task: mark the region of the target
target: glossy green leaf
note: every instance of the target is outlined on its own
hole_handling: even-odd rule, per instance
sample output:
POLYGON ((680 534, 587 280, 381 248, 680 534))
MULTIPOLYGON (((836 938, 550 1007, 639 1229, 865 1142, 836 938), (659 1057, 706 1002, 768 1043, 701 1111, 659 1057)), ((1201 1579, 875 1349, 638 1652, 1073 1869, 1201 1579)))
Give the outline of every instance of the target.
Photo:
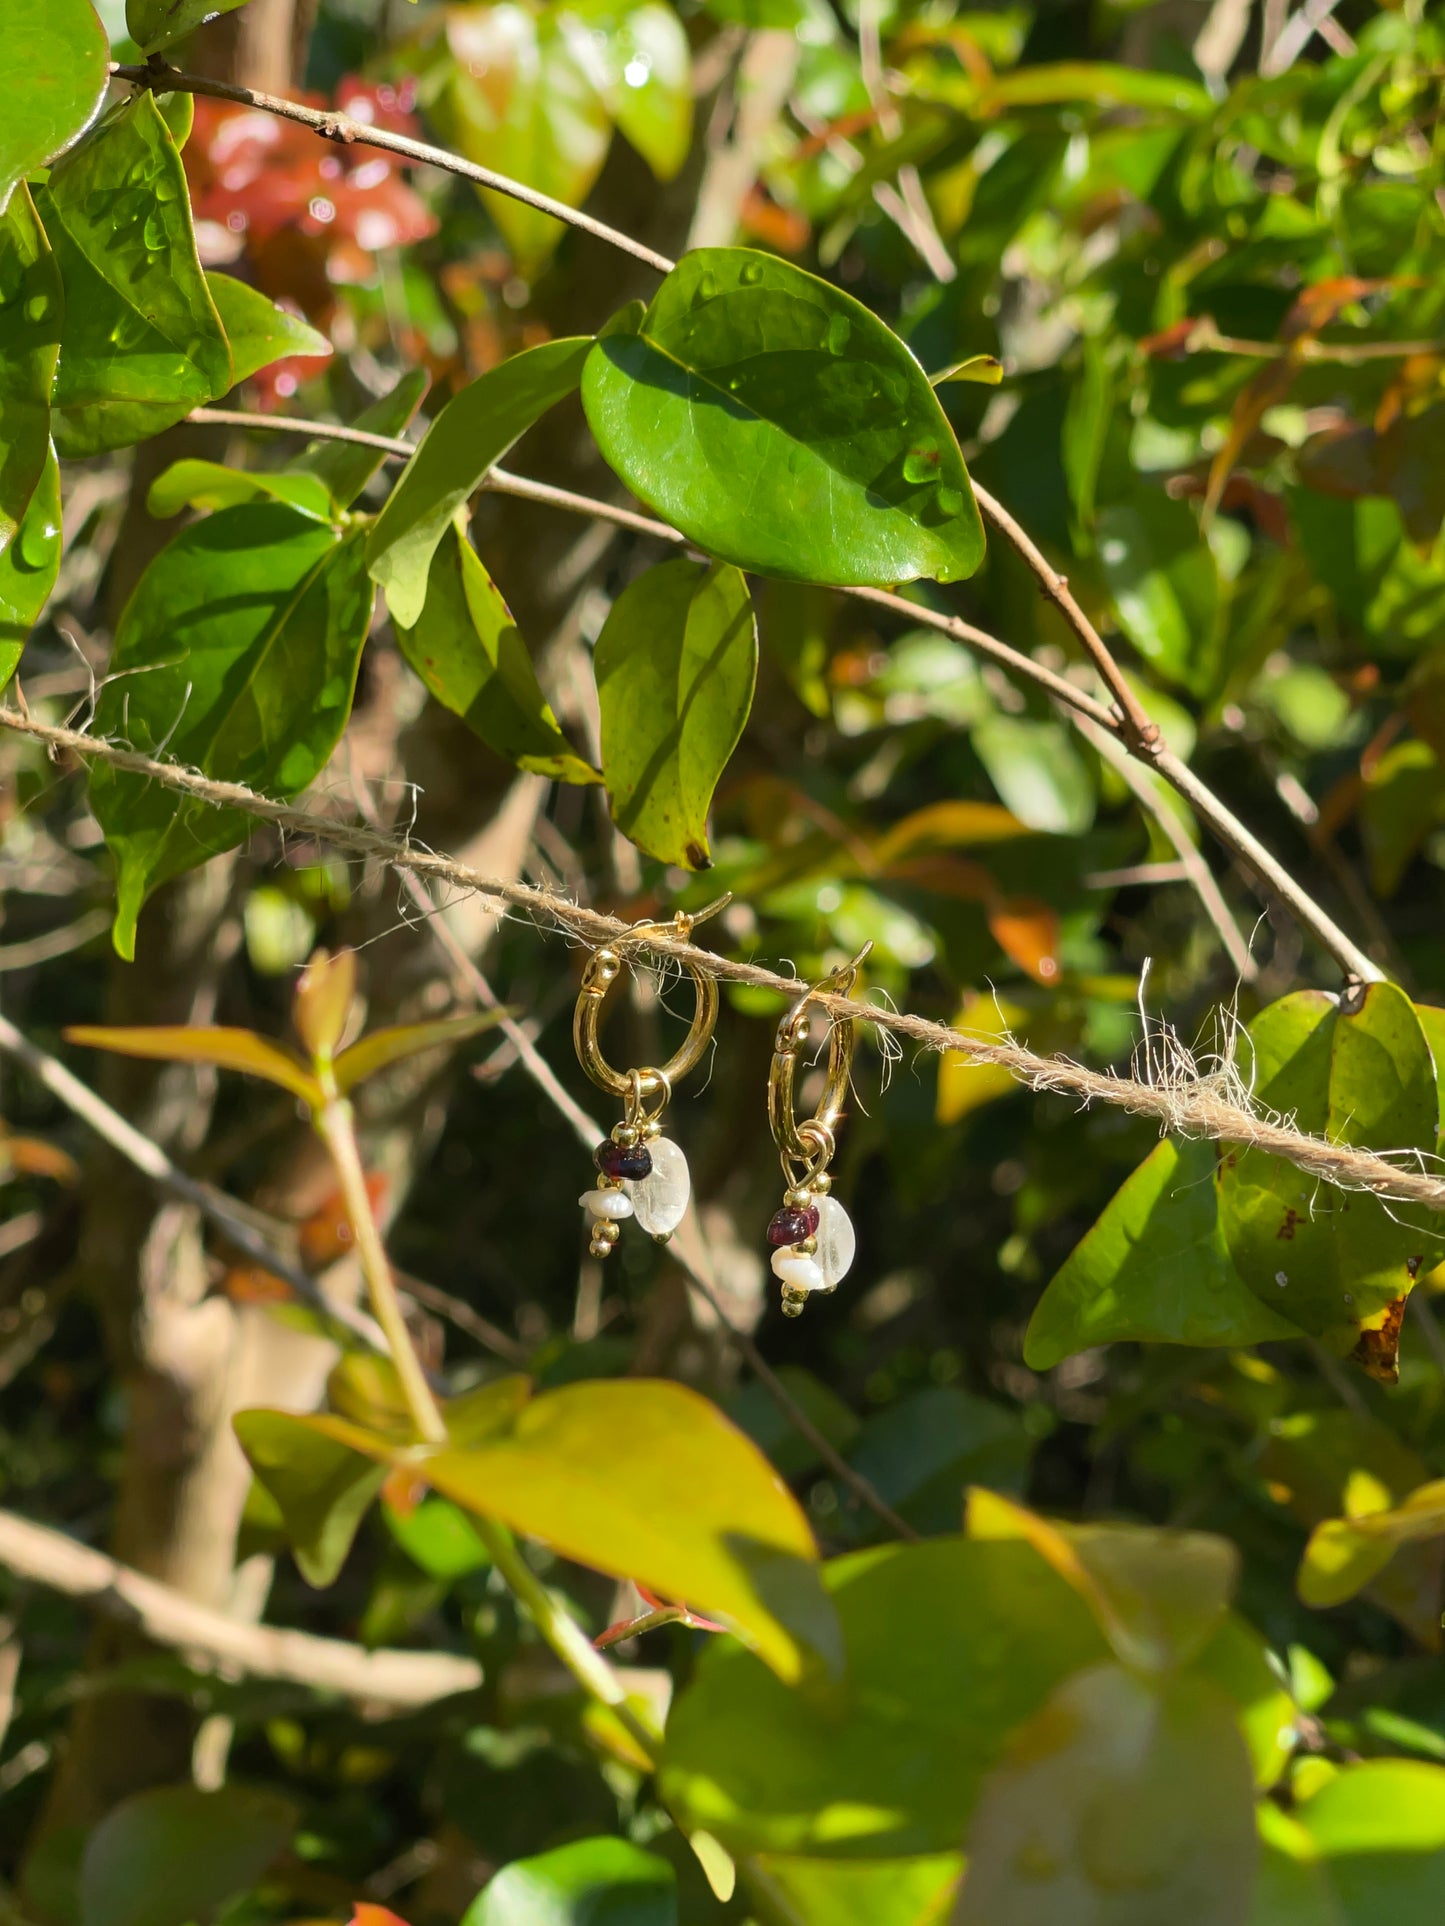
POLYGON ((940 1538, 853 1554, 824 1568, 844 1632, 847 1687, 840 1700, 819 1702, 789 1689, 747 1652, 719 1641, 709 1645, 668 1721, 661 1780, 663 1796, 683 1826, 708 1830, 739 1858, 755 1851, 863 1859, 953 1851, 984 1777, 1000 1759, 1010 1730, 1037 1710, 1068 1674, 1109 1654, 1086 1604, 1024 1544, 940 1538))
MULTIPOLYGON (((296 795, 320 772, 345 726, 373 604, 359 534, 344 538, 282 504, 230 507, 184 530, 145 572, 119 622, 108 680, 97 705, 96 728, 106 735, 286 800, 296 795)), ((159 883, 244 840, 252 818, 188 798, 136 775, 97 763, 90 774, 91 801, 118 867, 115 942, 122 956, 132 956, 136 919, 146 897, 159 883)))
POLYGON ((205 277, 230 347, 232 362, 231 385, 238 384, 262 368, 287 356, 326 357, 334 352, 330 341, 301 317, 276 304, 258 290, 233 277, 209 270, 205 277))
POLYGON ((481 484, 488 470, 542 414, 577 387, 591 337, 574 337, 548 342, 509 358, 464 389, 435 418, 372 529, 367 552, 369 570, 383 590, 394 622, 412 628, 423 613, 432 558, 453 518, 481 484))
POLYGON ((296 1416, 278 1411, 251 1410, 238 1413, 233 1422, 236 1434, 257 1478, 277 1503, 299 1570, 310 1585, 321 1588, 332 1584, 342 1567, 361 1522, 380 1490, 389 1466, 364 1453, 366 1445, 375 1446, 375 1436, 346 1420, 325 1415, 296 1416))
POLYGON ((678 559, 659 564, 629 586, 615 602, 596 644, 594 662, 600 705, 603 773, 614 818, 622 832, 646 853, 693 870, 710 866, 708 816, 715 788, 742 733, 752 701, 757 665, 757 630, 746 581, 736 569, 678 559))
POLYGON ((185 174, 175 145, 150 93, 141 93, 112 112, 54 171, 35 199, 65 285, 66 301, 59 370, 54 395, 56 448, 64 459, 122 447, 159 431, 231 387, 232 361, 221 321, 196 253, 185 174))
POLYGON ((378 1029, 369 1033, 341 1053, 334 1063, 334 1075, 338 1090, 345 1096, 367 1079, 408 1058, 431 1050, 449 1049, 496 1026, 508 1012, 501 1010, 483 1010, 446 1018, 378 1029))
POLYGON ((188 507, 210 511, 255 501, 272 500, 286 503, 319 522, 333 519, 333 506, 325 485, 315 476, 285 471, 242 471, 204 460, 184 459, 171 464, 152 484, 147 497, 148 512, 160 518, 172 517, 188 507))
POLYGON ((394 1540, 422 1571, 447 1583, 488 1566, 491 1558, 472 1523, 458 1506, 432 1495, 405 1512, 383 1503, 382 1516, 394 1540))
MULTIPOLYGON (((596 48, 581 21, 566 9, 535 9, 504 0, 499 4, 450 10, 445 30, 450 62, 432 111, 448 143, 474 162, 518 179, 564 203, 579 206, 598 176, 611 141, 610 117, 601 93, 596 48)), ((545 265, 566 231, 555 218, 484 188, 481 195, 523 274, 533 275, 545 265)))
POLYGON ((581 1382, 539 1395, 522 1409, 510 1434, 474 1448, 429 1452, 420 1468, 429 1485, 468 1509, 494 1517, 585 1565, 640 1582, 659 1594, 726 1621, 784 1679, 835 1669, 837 1657, 835 1616, 818 1580, 812 1534, 795 1500, 755 1447, 706 1400, 675 1382, 637 1380, 581 1382))
MULTIPOLYGON (((1334 1189, 1279 1158, 1243 1148, 1226 1152, 1219 1165, 1220 1220, 1231 1259, 1246 1283, 1269 1308, 1388 1382, 1395 1377, 1400 1321, 1420 1261, 1439 1244, 1439 1229, 1368 1195, 1334 1189)), ((1390 984, 1370 984, 1348 1013, 1322 992, 1300 992, 1272 1004, 1250 1025, 1256 1098, 1268 1111, 1295 1117, 1300 1128, 1338 1142, 1397 1152, 1434 1151, 1439 1130, 1435 1068, 1422 1028, 1407 998, 1390 984)))
POLYGON ((744 1878, 758 1898, 761 1917, 769 1921, 777 1914, 789 1922, 826 1922, 828 1926, 941 1926, 961 1875, 962 1861, 957 1853, 869 1860, 833 1860, 763 1853, 745 1863, 744 1878))
POLYGON ((90 0, 7 0, 4 41, 7 66, 20 80, 9 89, 0 134, 0 214, 4 213, 17 183, 71 146, 98 112, 107 87, 110 52, 106 34, 90 0))
POLYGON ((614 0, 583 0, 576 14, 592 31, 603 100, 617 127, 660 180, 672 180, 682 168, 691 144, 693 117, 690 51, 686 32, 674 9, 656 0, 643 0, 643 5, 617 5, 614 0))
POLYGON ((125 14, 127 29, 144 54, 154 53, 185 37, 210 20, 246 4, 248 0, 126 0, 125 14))
POLYGON ((254 1076, 282 1087, 310 1105, 321 1102, 320 1087, 301 1058, 287 1046, 277 1044, 246 1029, 217 1026, 174 1026, 122 1027, 73 1025, 65 1033, 70 1042, 149 1060, 206 1064, 254 1076))
POLYGON ((925 576, 948 582, 973 574, 983 557, 983 531, 957 441, 927 378, 905 345, 860 302, 782 260, 743 249, 701 249, 688 255, 658 289, 639 332, 599 339, 587 361, 582 400, 603 455, 634 494, 708 551, 747 570, 820 583, 889 585, 925 576))
POLYGON ((6 685, 17 669, 25 641, 56 586, 63 547, 62 507, 58 464, 52 450, 13 539, 0 553, 0 689, 6 685))
POLYGON ((1266 1849, 1258 1896, 1249 1926, 1398 1926, 1436 1926, 1445 1908, 1445 1768, 1396 1758, 1345 1764, 1287 1816, 1274 1812, 1261 1816, 1266 1849))
POLYGON ((1135 1922, 1177 1919, 1193 1926, 1236 1926, 1248 1903, 1256 1851, 1252 1774, 1229 1702, 1216 1687, 1185 1674, 1148 1682, 1116 1665, 1088 1669, 1062 1683, 1047 1705, 1016 1734, 1008 1756, 981 1791, 966 1841, 966 1870, 952 1926, 1135 1926, 1135 1922))
MULTIPOLYGON (((325 438, 312 442, 291 465, 292 471, 315 475, 324 483, 337 510, 348 509, 361 493, 386 456, 381 449, 337 439, 325 438)), ((429 377, 424 369, 412 369, 403 374, 387 393, 369 405, 349 427, 364 433, 391 438, 399 437, 410 422, 429 388, 429 377)))
POLYGON ((1172 499, 1160 488, 1140 481, 1126 499, 1105 502, 1097 509, 1096 549, 1121 628, 1148 663, 1168 682, 1201 693, 1207 690, 1212 675, 1220 598, 1217 564, 1187 503, 1172 499))
POLYGON ((618 1837, 600 1837, 578 1840, 501 1868, 463 1916, 462 1926, 676 1926, 678 1914, 674 1871, 668 1862, 618 1837))
POLYGON ((1067 1357, 1103 1343, 1129 1341, 1215 1346, 1245 1345, 1293 1335, 1294 1327, 1250 1291, 1233 1267, 1225 1245, 1214 1184, 1215 1152, 1210 1143, 1164 1140, 1129 1177, 1053 1279, 1034 1310, 1025 1339, 1025 1359, 1034 1370, 1048 1370, 1067 1357))
POLYGON ((398 647, 434 697, 465 722, 484 743, 519 768, 562 781, 587 784, 602 781, 599 773, 572 748, 538 683, 530 654, 503 598, 470 543, 454 528, 446 529, 432 561, 421 615, 413 628, 397 624, 398 647))
POLYGON ((50 459, 50 397, 58 357, 64 301, 58 269, 27 189, 21 184, 10 198, 8 210, 0 218, 0 552, 9 549, 50 459))
POLYGON ((1096 808, 1093 782, 1069 732, 1060 723, 998 713, 977 724, 970 733, 974 748, 1002 802, 1028 828, 1052 834, 1078 835, 1091 826, 1096 808))
POLYGON ((1327 1519, 1315 1527, 1305 1550, 1298 1577, 1298 1590, 1305 1604, 1324 1608, 1343 1603, 1376 1577, 1401 1545, 1413 1540, 1445 1537, 1445 1480, 1436 1480, 1416 1488, 1398 1505, 1387 1504, 1352 1516, 1327 1519))
POLYGON ((213 1919, 225 1902, 247 1890, 290 1843, 299 1815, 289 1802, 266 1791, 233 1785, 206 1792, 192 1785, 151 1787, 124 1800, 104 1816, 86 1840, 79 1881, 79 1926, 198 1926, 213 1919))
POLYGON ((1003 363, 998 357, 988 354, 976 354, 954 363, 929 377, 931 385, 935 388, 954 382, 993 386, 1001 385, 1004 373, 1003 363))

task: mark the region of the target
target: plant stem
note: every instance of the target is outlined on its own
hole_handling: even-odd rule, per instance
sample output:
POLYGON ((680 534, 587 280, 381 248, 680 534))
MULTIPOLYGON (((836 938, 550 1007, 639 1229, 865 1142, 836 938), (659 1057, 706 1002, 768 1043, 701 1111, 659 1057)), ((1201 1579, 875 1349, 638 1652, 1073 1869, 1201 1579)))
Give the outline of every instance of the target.
POLYGON ((346 1099, 333 1094, 315 1116, 316 1127, 330 1154, 337 1175, 375 1317, 384 1334, 405 1400, 420 1438, 434 1445, 448 1442, 446 1426, 408 1332, 394 1280, 375 1219, 356 1140, 352 1107, 346 1099))

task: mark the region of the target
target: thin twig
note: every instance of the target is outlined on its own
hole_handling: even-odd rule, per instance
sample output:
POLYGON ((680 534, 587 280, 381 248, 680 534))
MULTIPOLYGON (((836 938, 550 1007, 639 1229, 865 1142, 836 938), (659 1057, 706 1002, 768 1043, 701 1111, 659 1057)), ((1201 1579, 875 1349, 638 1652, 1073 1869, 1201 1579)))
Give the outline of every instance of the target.
POLYGON ((135 1626, 154 1642, 255 1677, 285 1681, 398 1709, 419 1707, 481 1686, 482 1668, 472 1659, 443 1652, 374 1649, 301 1631, 239 1621, 54 1530, 9 1511, 0 1511, 0 1565, 19 1577, 93 1605, 104 1614, 135 1626))
MULTIPOLYGON (((1086 1068, 1066 1058, 1044 1056, 1013 1043, 987 1041, 919 1016, 812 988, 813 1001, 836 1017, 854 1018, 934 1050, 953 1050, 981 1063, 995 1063, 1029 1087, 1072 1095, 1082 1103, 1102 1102, 1155 1120, 1164 1132, 1260 1149, 1336 1185, 1445 1212, 1445 1179, 1399 1167, 1375 1152, 1329 1142, 1243 1107, 1202 1079, 1194 1083, 1151 1083, 1086 1068)), ((592 946, 621 943, 706 971, 719 979, 764 988, 791 1003, 811 986, 754 964, 723 957, 654 928, 640 929, 535 885, 487 876, 445 854, 401 842, 362 825, 343 822, 261 796, 246 788, 0 707, 0 724, 61 749, 138 774, 217 807, 238 810, 287 830, 425 877, 505 902, 544 925, 555 925, 592 946)))
POLYGON ((370 1317, 352 1306, 327 1299, 315 1281, 264 1238, 237 1205, 215 1188, 188 1175, 161 1149, 54 1058, 22 1034, 6 1017, 0 1014, 0 1049, 14 1057, 55 1097, 113 1149, 155 1183, 198 1208, 236 1248, 286 1284, 296 1296, 373 1350, 385 1349, 383 1335, 370 1317))
POLYGON ((395 154, 411 163, 431 166, 496 191, 593 236, 665 275, 675 266, 670 259, 586 214, 495 171, 428 144, 357 119, 344 113, 313 108, 292 100, 173 69, 163 63, 141 65, 111 64, 111 77, 157 93, 181 92, 218 99, 265 112, 309 128, 320 137, 345 146, 367 146, 395 154))
MULTIPOLYGON (((1345 974, 1366 981, 1380 980, 1385 973, 1348 937, 1212 791, 1166 751, 1148 745, 1134 750, 1135 734, 1103 703, 1034 659, 971 624, 888 591, 854 586, 839 588, 841 594, 882 607, 916 625, 933 628, 1048 694, 1072 719, 1083 716, 1116 737, 1183 794, 1219 841, 1249 866, 1337 962, 1345 974)), ((687 545, 677 530, 637 512, 493 469, 482 486, 575 513, 610 522, 673 545, 687 545)), ((324 435, 331 432, 326 423, 292 423, 283 418, 243 415, 225 411, 230 422, 250 427, 324 435)), ((1088 652, 1113 662, 1104 644, 1065 589, 1064 610, 1075 609, 1088 652)), ((1020 529, 1026 548, 1020 552, 1043 573, 1045 583, 1061 581, 1020 529)), ((397 442, 387 452, 405 456, 412 452, 410 444, 397 442)), ((215 416, 224 411, 196 411, 192 419, 215 416)), ((1144 716, 1142 726, 1145 738, 1156 727, 1144 716)), ((979 489, 980 501, 999 507, 979 489)))

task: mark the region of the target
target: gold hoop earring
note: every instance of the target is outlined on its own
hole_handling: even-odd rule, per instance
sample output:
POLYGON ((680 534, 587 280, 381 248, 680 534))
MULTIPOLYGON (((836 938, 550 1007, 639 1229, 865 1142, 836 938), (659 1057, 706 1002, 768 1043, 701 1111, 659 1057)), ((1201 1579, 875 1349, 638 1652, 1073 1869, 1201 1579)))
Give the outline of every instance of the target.
POLYGON ((720 1005, 716 979, 693 963, 685 965, 694 980, 696 1003, 685 1040, 665 1066, 618 1071, 603 1056, 599 1039, 602 1003, 622 970, 629 941, 665 931, 686 943, 695 925, 724 907, 732 899, 727 895, 695 913, 680 912, 668 922, 644 921, 634 925, 629 937, 595 951, 587 963, 574 1012, 574 1044, 583 1069, 597 1086, 624 1101, 624 1118, 593 1152, 599 1175, 595 1186, 578 1199, 590 1220, 590 1255, 603 1259, 618 1241, 621 1223, 631 1216, 656 1241, 666 1243, 685 1214, 690 1198, 690 1176, 684 1154, 675 1143, 661 1135, 661 1120, 676 1083, 700 1062, 711 1039, 720 1005))
POLYGON ((823 1095, 813 1116, 800 1124, 796 1120, 794 1090, 798 1056, 808 1032, 811 1007, 822 993, 851 994, 859 969, 873 945, 867 944, 852 961, 810 987, 779 1024, 769 1079, 769 1118, 787 1186, 782 1207, 771 1219, 767 1231, 772 1270, 782 1284, 782 1313, 799 1317, 813 1292, 832 1293, 851 1267, 856 1249, 855 1231, 846 1209, 831 1193, 830 1165, 836 1152, 836 1134, 846 1102, 857 1035, 857 1019, 832 1020, 823 1095))

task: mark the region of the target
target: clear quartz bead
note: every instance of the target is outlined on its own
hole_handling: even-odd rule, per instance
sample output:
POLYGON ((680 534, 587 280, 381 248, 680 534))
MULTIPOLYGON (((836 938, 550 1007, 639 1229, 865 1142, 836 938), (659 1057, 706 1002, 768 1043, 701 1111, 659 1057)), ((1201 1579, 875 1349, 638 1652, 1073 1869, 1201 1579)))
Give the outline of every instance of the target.
POLYGON ((819 1215, 819 1225, 815 1234, 817 1245, 816 1258, 825 1278, 825 1288, 830 1291, 836 1288, 852 1266, 856 1251, 856 1234, 846 1208, 830 1194, 814 1199, 819 1215))
POLYGON ((645 1178, 629 1182, 625 1186, 631 1199, 636 1220, 643 1230, 656 1239, 667 1239, 685 1216, 690 1198, 690 1177, 685 1156, 677 1144, 658 1136, 647 1141, 652 1160, 652 1172, 645 1178))

